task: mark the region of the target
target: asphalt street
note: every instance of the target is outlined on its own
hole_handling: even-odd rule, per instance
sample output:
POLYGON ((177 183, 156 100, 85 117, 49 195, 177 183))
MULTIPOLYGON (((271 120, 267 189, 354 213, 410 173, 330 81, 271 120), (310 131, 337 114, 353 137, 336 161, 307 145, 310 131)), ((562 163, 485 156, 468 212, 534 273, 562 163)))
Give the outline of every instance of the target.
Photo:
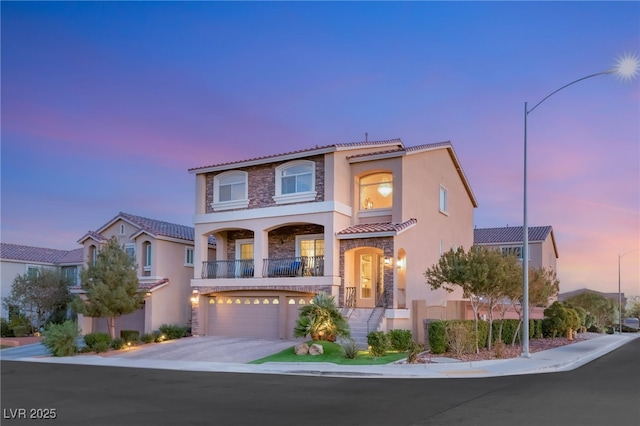
POLYGON ((2 375, 2 424, 33 424, 34 420, 15 418, 17 413, 42 415, 54 409, 56 418, 45 422, 66 425, 326 425, 536 425, 596 425, 637 426, 640 422, 640 339, 634 339, 622 347, 579 368, 568 372, 484 378, 426 379, 387 379, 335 377, 316 377, 142 369, 64 364, 35 363, 3 360, 0 364, 2 375))

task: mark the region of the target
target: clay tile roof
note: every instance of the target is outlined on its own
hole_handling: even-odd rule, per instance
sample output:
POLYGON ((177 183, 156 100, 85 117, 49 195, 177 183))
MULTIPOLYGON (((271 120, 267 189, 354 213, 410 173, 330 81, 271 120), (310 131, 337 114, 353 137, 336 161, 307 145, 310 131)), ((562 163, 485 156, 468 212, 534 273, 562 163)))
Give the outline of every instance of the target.
MULTIPOLYGON (((488 228, 480 228, 474 229, 474 244, 486 244, 509 243, 521 243, 523 240, 523 226, 516 226, 514 227, 488 228)), ((552 231, 552 226, 539 226, 535 227, 529 227, 529 242, 540 242, 546 240, 546 239, 552 231)))
POLYGON ((171 223, 120 212, 118 216, 134 224, 142 230, 155 236, 163 236, 185 240, 192 241, 194 240, 194 228, 188 226, 171 223))
POLYGON ((396 235, 416 225, 418 219, 412 218, 402 223, 392 223, 388 222, 384 223, 377 223, 353 225, 337 233, 338 236, 354 236, 363 237, 369 234, 381 234, 396 235))
POLYGON ((282 153, 275 154, 247 159, 216 164, 192 168, 188 169, 188 171, 194 171, 216 167, 229 166, 237 164, 260 161, 272 159, 279 157, 289 156, 297 154, 306 154, 313 155, 314 152, 318 151, 319 153, 330 149, 369 147, 380 145, 383 146, 385 145, 396 144, 403 147, 402 141, 398 138, 394 139, 377 141, 366 141, 341 143, 319 146, 313 148, 309 148, 282 153))
POLYGON ((108 241, 105 237, 98 233, 94 231, 88 231, 83 237, 78 240, 78 243, 81 243, 88 238, 91 238, 101 243, 105 243, 108 241))
POLYGON ((0 256, 2 259, 6 259, 45 263, 57 263, 69 253, 69 251, 38 247, 27 246, 4 243, 0 243, 0 256))
POLYGON ((157 281, 149 282, 140 282, 138 287, 142 290, 150 290, 154 288, 169 282, 169 279, 165 278, 157 281))
POLYGON ((74 264, 83 263, 83 255, 84 249, 82 248, 72 250, 68 251, 62 258, 58 260, 58 264, 74 264))

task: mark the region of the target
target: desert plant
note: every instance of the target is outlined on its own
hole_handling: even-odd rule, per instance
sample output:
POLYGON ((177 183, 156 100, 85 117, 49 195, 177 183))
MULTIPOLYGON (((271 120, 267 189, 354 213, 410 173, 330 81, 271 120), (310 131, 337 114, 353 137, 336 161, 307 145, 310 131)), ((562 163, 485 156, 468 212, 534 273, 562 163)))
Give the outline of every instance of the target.
POLYGON ((495 352, 495 356, 500 359, 504 357, 505 344, 503 341, 499 340, 497 341, 496 341, 493 348, 495 352))
POLYGON ((186 336, 187 331, 189 327, 182 326, 175 324, 164 324, 159 327, 160 333, 164 335, 166 340, 178 339, 186 336))
POLYGON ((125 347, 126 343, 123 338, 115 338, 117 339, 113 339, 110 344, 110 347, 115 350, 119 350, 125 347))
POLYGON ((408 350, 412 341, 413 341, 412 335, 410 330, 396 329, 390 330, 387 334, 391 349, 398 351, 404 352, 408 350))
POLYGON ((453 351, 458 357, 463 354, 468 353, 474 350, 476 341, 473 332, 470 332, 465 325, 459 322, 449 322, 446 327, 446 331, 448 346, 449 350, 453 351))
POLYGON ((424 346, 421 344, 416 343, 415 341, 411 340, 411 341, 408 348, 407 349, 407 362, 410 363, 415 363, 417 360, 420 353, 424 351, 424 346))
POLYGON ((103 353, 108 351, 110 347, 110 342, 102 341, 98 341, 89 349, 96 353, 103 353))
POLYGON ((76 322, 72 321, 66 321, 61 324, 50 324, 45 330, 42 342, 51 352, 53 356, 71 356, 78 352, 77 341, 79 334, 79 330, 76 322))
POLYGON ((341 344, 342 348, 345 358, 352 359, 356 359, 358 356, 360 348, 358 346, 356 342, 352 339, 348 339, 341 344))
POLYGON ((350 337, 349 324, 343 316, 335 303, 334 297, 320 291, 312 300, 309 304, 303 306, 300 310, 299 316, 294 329, 294 337, 305 337, 309 336, 314 340, 334 341, 339 337, 350 337))
POLYGON ((369 348, 369 352, 371 356, 375 357, 384 356, 389 348, 389 340, 387 336, 384 332, 380 331, 371 331, 367 336, 367 341, 369 348))

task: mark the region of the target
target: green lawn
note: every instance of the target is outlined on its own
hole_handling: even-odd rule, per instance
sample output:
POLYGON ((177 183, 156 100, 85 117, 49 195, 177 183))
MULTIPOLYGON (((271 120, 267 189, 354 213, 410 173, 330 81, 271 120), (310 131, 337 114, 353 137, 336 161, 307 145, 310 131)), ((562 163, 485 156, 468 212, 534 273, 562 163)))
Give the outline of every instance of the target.
POLYGON ((344 357, 341 346, 335 343, 322 341, 316 342, 308 342, 309 344, 314 343, 318 343, 322 345, 324 350, 324 354, 315 356, 309 355, 296 355, 293 346, 275 354, 256 360, 250 362, 250 364, 260 364, 268 362, 321 362, 332 363, 342 365, 382 365, 406 358, 407 354, 402 352, 389 351, 386 356, 374 358, 370 356, 368 351, 360 351, 357 359, 349 359, 344 357))

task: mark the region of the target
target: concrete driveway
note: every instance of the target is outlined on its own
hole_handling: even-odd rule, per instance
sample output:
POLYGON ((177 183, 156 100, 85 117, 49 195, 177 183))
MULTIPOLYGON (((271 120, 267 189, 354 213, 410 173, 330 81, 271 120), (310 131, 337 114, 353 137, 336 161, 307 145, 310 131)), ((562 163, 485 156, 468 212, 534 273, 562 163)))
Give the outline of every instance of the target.
POLYGON ((106 356, 113 357, 135 359, 189 361, 216 362, 245 363, 276 353, 300 343, 300 341, 294 341, 212 336, 195 336, 135 347, 129 350, 114 352, 106 356))

